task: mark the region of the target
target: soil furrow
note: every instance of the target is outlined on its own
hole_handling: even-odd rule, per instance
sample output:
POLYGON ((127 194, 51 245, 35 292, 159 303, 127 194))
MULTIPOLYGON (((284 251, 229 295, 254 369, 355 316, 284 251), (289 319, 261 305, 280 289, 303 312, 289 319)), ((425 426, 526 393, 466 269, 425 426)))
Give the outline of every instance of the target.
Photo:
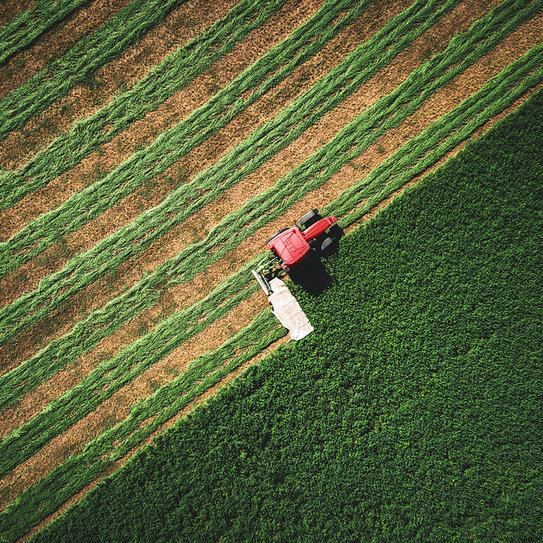
POLYGON ((36 526, 25 536, 17 541, 21 542, 26 541, 34 534, 42 529, 53 520, 59 516, 69 507, 78 502, 91 490, 106 477, 122 467, 127 462, 142 448, 150 443, 156 437, 175 424, 198 406, 204 404, 210 397, 214 396, 219 388, 227 386, 246 369, 251 365, 256 364, 261 360, 272 353, 279 347, 286 344, 288 340, 288 335, 277 341, 264 350, 258 355, 235 370, 229 373, 216 385, 207 390, 204 394, 196 398, 184 409, 175 416, 170 419, 141 443, 138 447, 133 448, 129 453, 117 461, 91 483, 82 489, 69 500, 63 503, 61 507, 44 519, 40 524, 36 526))

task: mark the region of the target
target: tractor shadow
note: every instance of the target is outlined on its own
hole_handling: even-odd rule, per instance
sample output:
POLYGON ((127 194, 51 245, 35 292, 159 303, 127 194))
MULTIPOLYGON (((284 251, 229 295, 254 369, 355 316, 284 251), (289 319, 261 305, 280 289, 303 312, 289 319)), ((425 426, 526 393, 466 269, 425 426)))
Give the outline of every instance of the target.
POLYGON ((311 251, 307 259, 290 271, 289 275, 294 284, 301 286, 308 294, 315 297, 319 296, 322 292, 333 285, 333 280, 324 266, 323 260, 337 252, 339 244, 339 239, 345 234, 339 225, 335 224, 329 229, 328 233, 323 234, 312 243, 316 250, 311 251), (323 243, 326 238, 332 238, 332 243, 328 245, 325 249, 320 249, 323 243))

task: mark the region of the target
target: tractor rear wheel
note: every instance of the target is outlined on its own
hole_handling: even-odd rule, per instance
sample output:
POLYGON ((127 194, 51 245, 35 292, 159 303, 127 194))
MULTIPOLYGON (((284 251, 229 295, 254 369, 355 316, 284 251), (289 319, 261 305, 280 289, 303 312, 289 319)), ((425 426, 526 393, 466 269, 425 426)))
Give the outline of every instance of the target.
POLYGON ((318 211, 317 209, 313 209, 304 215, 298 222, 301 227, 306 227, 306 228, 317 222, 318 218, 318 211))

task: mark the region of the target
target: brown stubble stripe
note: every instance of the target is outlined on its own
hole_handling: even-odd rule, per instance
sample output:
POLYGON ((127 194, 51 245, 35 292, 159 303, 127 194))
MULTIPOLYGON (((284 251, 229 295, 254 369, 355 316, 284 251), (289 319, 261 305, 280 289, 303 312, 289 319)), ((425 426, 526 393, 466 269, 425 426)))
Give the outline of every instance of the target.
POLYGON ((6 25, 13 20, 18 16, 24 12, 34 8, 37 0, 3 0, 0 3, 0 28, 6 25))
MULTIPOLYGON (((306 196, 283 216, 260 230, 228 255, 190 282, 164 291, 160 304, 144 311, 132 321, 104 340, 90 353, 84 357, 86 362, 90 356, 95 360, 88 369, 92 370, 99 361, 113 356, 138 337, 137 330, 151 328, 158 322, 173 312, 189 306, 211 292, 222 278, 228 275, 231 269, 242 266, 259 252, 264 240, 287 223, 293 222, 307 210, 315 207, 319 208, 332 201, 352 183, 353 163, 360 169, 364 165, 368 170, 377 166, 400 145, 419 132, 444 113, 443 108, 438 108, 431 117, 423 115, 424 122, 415 125, 409 118, 400 127, 392 132, 393 138, 386 135, 358 159, 345 167, 322 187, 306 196)), ((452 22, 461 30, 470 26, 473 19, 481 17, 484 13, 475 13, 471 10, 469 18, 453 11, 450 15, 452 19, 443 21, 442 25, 435 27, 433 36, 423 36, 399 57, 401 70, 390 68, 380 74, 309 130, 312 137, 302 142, 297 141, 277 155, 277 160, 272 159, 272 165, 267 164, 250 176, 245 191, 232 190, 223 197, 220 206, 224 216, 234 207, 240 207, 257 189, 267 188, 312 153, 323 143, 330 140, 340 127, 348 123, 360 111, 360 105, 375 102, 380 94, 375 91, 375 84, 383 92, 390 92, 409 73, 416 68, 419 61, 413 62, 411 58, 419 59, 430 41, 434 47, 443 49, 450 38, 452 22), (289 157, 296 157, 296 162, 285 165, 289 157), (304 149, 308 156, 303 156, 304 149)), ((176 231, 174 237, 165 244, 167 236, 150 248, 156 251, 147 257, 147 268, 140 267, 140 273, 152 269, 152 263, 176 255, 182 248, 179 241, 187 231, 176 231)), ((214 225, 205 223, 209 209, 205 208, 193 217, 200 231, 206 231, 214 225)), ((65 375, 48 380, 49 387, 55 390, 64 390, 66 385, 61 386, 60 379, 65 383, 65 375)), ((476 64, 470 71, 479 74, 481 86, 494 72, 482 73, 476 64)), ((45 406, 41 401, 32 408, 27 407, 28 416, 32 416, 45 406)), ((469 70, 453 83, 460 88, 465 88, 463 78, 471 78, 469 70)), ((465 96, 459 95, 447 108, 455 107, 465 96)), ((445 92, 438 93, 445 99, 449 98, 448 87, 445 92)), ((489 57, 484 58, 490 58, 498 71, 503 67, 489 57)), ((22 400, 32 402, 32 392, 22 400)), ((185 229, 194 227, 191 219, 191 225, 183 225, 185 229)), ((22 421, 19 415, 12 420, 22 421)), ((507 57, 510 52, 500 53, 507 57)), ((213 211, 219 208, 213 204, 213 211)), ((140 266, 145 265, 140 258, 140 266)), ((79 361, 75 366, 81 368, 79 361)))
MULTIPOLYGON (((12 132, 4 139, 0 148, 0 162, 7 170, 15 170, 46 146, 58 135, 65 132, 76 120, 91 116, 111 100, 116 92, 129 90, 155 65, 159 64, 167 56, 224 17, 237 2, 236 0, 221 0, 221 2, 210 2, 206 0, 193 0, 183 4, 169 15, 164 23, 148 32, 138 43, 126 51, 122 56, 96 71, 94 75, 99 84, 94 88, 82 85, 78 85, 65 97, 46 108, 38 117, 31 120, 20 130, 12 132)), ((128 0, 121 0, 120 5, 128 4, 128 0)), ((71 31, 77 36, 77 27, 71 31)))
POLYGON ((77 43, 95 31, 109 19, 116 16, 131 0, 120 0, 113 2, 106 0, 95 0, 88 5, 84 5, 75 10, 72 14, 49 30, 43 33, 36 42, 10 57, 7 63, 0 67, 0 100, 8 94, 45 68, 48 64, 57 60, 77 43))
MULTIPOLYGON (((346 29, 320 54, 303 66, 277 88, 275 95, 256 104, 204 145, 165 172, 158 182, 160 186, 165 186, 164 177, 175 174, 175 169, 181 167, 197 173, 219 159, 208 154, 210 148, 222 156, 245 138, 256 128, 274 117, 297 96, 309 88, 347 55, 363 37, 362 33, 366 27, 375 32, 410 2, 405 0, 394 10, 372 11, 358 23, 346 29)), ((207 233, 208 221, 203 213, 198 213, 185 223, 147 249, 138 259, 133 259, 121 265, 117 271, 102 278, 89 288, 73 297, 70 308, 65 307, 52 319, 46 319, 50 326, 39 326, 21 334, 10 346, 9 362, 2 371, 8 371, 34 354, 42 345, 66 333, 76 319, 98 305, 103 305, 118 295, 118 291, 136 283, 145 271, 152 271, 162 262, 207 233)), ((33 261, 15 270, 0 281, 1 305, 5 306, 23 293, 34 289, 42 278, 59 268, 74 254, 92 247, 101 239, 129 222, 139 214, 138 205, 144 202, 150 207, 157 204, 156 198, 147 203, 141 196, 134 195, 68 238, 65 244, 57 244, 33 261)), ((218 217, 222 217, 231 210, 219 203, 207 207, 218 217)), ((236 52, 242 56, 249 54, 245 48, 236 52)), ((255 43, 257 50, 262 38, 257 37, 255 43)), ((6 347, 0 347, 0 356, 6 352, 6 347)), ((262 32, 270 31, 267 27, 263 27, 262 32)), ((309 10, 303 10, 306 18, 309 10)), ((227 60, 228 65, 234 61, 227 60)))

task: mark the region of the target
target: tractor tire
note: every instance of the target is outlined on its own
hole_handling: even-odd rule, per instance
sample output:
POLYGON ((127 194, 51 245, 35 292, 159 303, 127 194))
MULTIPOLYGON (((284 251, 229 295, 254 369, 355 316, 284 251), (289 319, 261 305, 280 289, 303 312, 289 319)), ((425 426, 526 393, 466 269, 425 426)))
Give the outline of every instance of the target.
POLYGON ((334 241, 334 239, 330 237, 328 237, 323 240, 323 241, 320 248, 320 251, 324 253, 333 243, 334 241))
POLYGON ((306 227, 306 228, 317 222, 318 218, 318 211, 317 209, 313 209, 304 215, 298 222, 301 227, 306 227))

